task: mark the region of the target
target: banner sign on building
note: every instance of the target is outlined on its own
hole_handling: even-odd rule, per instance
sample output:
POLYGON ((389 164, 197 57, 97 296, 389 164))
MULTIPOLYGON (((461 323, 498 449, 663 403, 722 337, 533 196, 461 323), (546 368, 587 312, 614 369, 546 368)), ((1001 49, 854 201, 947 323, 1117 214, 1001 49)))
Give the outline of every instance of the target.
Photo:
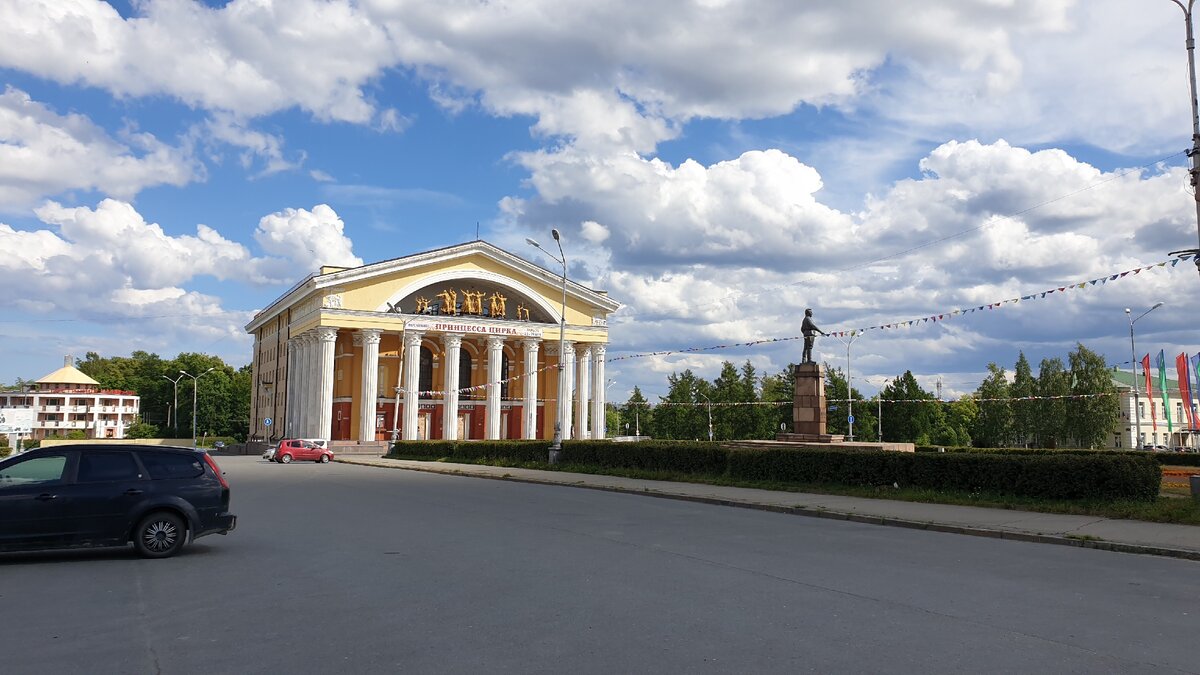
POLYGON ((501 335, 527 337, 542 337, 542 329, 524 326, 510 326, 488 323, 465 321, 448 317, 444 320, 411 320, 405 326, 407 330, 444 332, 477 335, 501 335))
POLYGON ((30 407, 5 407, 0 409, 0 434, 31 434, 36 414, 34 409, 30 407))

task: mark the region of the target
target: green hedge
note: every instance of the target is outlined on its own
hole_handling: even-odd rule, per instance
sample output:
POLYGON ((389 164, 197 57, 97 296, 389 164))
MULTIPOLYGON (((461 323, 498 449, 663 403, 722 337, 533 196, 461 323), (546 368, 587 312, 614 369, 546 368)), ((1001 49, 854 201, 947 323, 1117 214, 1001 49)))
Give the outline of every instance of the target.
MULTIPOLYGON (((1098 451, 965 451, 938 453, 912 453, 788 448, 732 449, 705 442, 679 441, 649 441, 634 443, 580 440, 563 442, 562 464, 603 468, 648 470, 730 478, 734 480, 863 486, 898 485, 903 487, 1020 496, 1049 499, 1154 500, 1160 491, 1161 471, 1154 453, 1098 451)), ((390 457, 475 461, 501 460, 528 463, 547 462, 547 441, 410 441, 394 443, 390 457)))
POLYGON ((897 484, 904 487, 1014 495, 1051 499, 1153 500, 1159 492, 1161 477, 1159 465, 1148 458, 1125 454, 1087 454, 915 453, 879 453, 830 450, 738 450, 731 453, 729 476, 736 479, 807 483, 833 483, 864 486, 897 484))
POLYGON ((916 446, 917 453, 938 453, 943 447, 946 453, 1020 454, 1035 455, 1097 455, 1149 457, 1161 465, 1186 466, 1200 466, 1200 453, 1158 452, 1139 451, 1119 449, 1075 449, 1015 448, 991 448, 928 446, 916 446))

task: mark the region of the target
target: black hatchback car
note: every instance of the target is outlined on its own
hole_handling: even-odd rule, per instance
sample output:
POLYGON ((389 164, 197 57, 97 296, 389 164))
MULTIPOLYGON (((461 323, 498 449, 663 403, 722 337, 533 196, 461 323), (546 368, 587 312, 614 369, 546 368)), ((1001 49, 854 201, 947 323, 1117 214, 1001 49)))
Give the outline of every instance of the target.
POLYGON ((230 488, 217 465, 205 452, 187 448, 154 446, 79 444, 35 449, 0 461, 0 551, 34 550, 65 547, 120 546, 132 542, 140 555, 150 558, 166 558, 178 552, 185 543, 210 533, 226 534, 236 527, 236 517, 229 512, 230 488))

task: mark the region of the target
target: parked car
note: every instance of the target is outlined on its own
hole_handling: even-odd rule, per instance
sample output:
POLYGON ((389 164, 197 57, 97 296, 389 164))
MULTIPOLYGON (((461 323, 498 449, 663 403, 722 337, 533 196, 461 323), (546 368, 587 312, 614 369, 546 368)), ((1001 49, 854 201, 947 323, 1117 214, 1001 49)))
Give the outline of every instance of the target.
POLYGON ((287 464, 295 460, 307 460, 322 463, 329 463, 334 457, 334 453, 326 447, 324 439, 286 439, 279 442, 275 449, 273 460, 279 463, 287 464))
POLYGON ((235 529, 237 517, 229 512, 230 488, 216 462, 203 451, 181 447, 81 444, 35 449, 0 461, 0 551, 33 550, 68 547, 119 546, 132 542, 139 555, 149 558, 171 557, 196 538, 214 533, 225 534, 235 529))
POLYGON ((277 451, 284 444, 296 440, 303 441, 307 441, 322 448, 328 447, 326 439, 312 438, 307 439, 285 439, 274 445, 266 449, 261 457, 270 461, 276 461, 277 451))

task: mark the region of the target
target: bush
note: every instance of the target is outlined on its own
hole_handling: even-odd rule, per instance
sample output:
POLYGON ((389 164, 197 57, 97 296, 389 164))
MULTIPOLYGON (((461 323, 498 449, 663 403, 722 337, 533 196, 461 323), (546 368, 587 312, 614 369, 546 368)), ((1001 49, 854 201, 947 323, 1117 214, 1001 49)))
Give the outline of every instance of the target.
POLYGON ((1159 492, 1161 472, 1157 463, 1136 453, 1004 453, 992 452, 900 453, 856 452, 840 450, 772 450, 735 450, 730 455, 730 477, 737 479, 805 483, 830 483, 861 486, 898 484, 907 487, 1020 496, 1049 499, 1154 500, 1159 492))
MULTIPOLYGON (((1154 453, 1099 451, 1007 451, 1003 450, 905 453, 856 450, 775 448, 729 449, 714 443, 664 440, 633 443, 618 443, 602 440, 563 441, 563 464, 614 469, 627 469, 725 477, 745 481, 862 486, 897 485, 927 489, 1067 500, 1155 500, 1160 489, 1161 471, 1154 453)), ((403 441, 393 444, 389 457, 473 461, 547 462, 547 441, 403 441)))
POLYGON ((1148 457, 1162 465, 1187 466, 1200 466, 1200 453, 1154 452, 1120 449, 1056 449, 1034 448, 990 448, 954 447, 927 445, 919 445, 915 447, 918 453, 937 452, 943 447, 947 453, 1021 454, 1026 455, 1095 455, 1148 457))
POLYGON ((40 446, 40 440, 36 439, 24 439, 21 443, 23 449, 26 450, 36 448, 40 446))

